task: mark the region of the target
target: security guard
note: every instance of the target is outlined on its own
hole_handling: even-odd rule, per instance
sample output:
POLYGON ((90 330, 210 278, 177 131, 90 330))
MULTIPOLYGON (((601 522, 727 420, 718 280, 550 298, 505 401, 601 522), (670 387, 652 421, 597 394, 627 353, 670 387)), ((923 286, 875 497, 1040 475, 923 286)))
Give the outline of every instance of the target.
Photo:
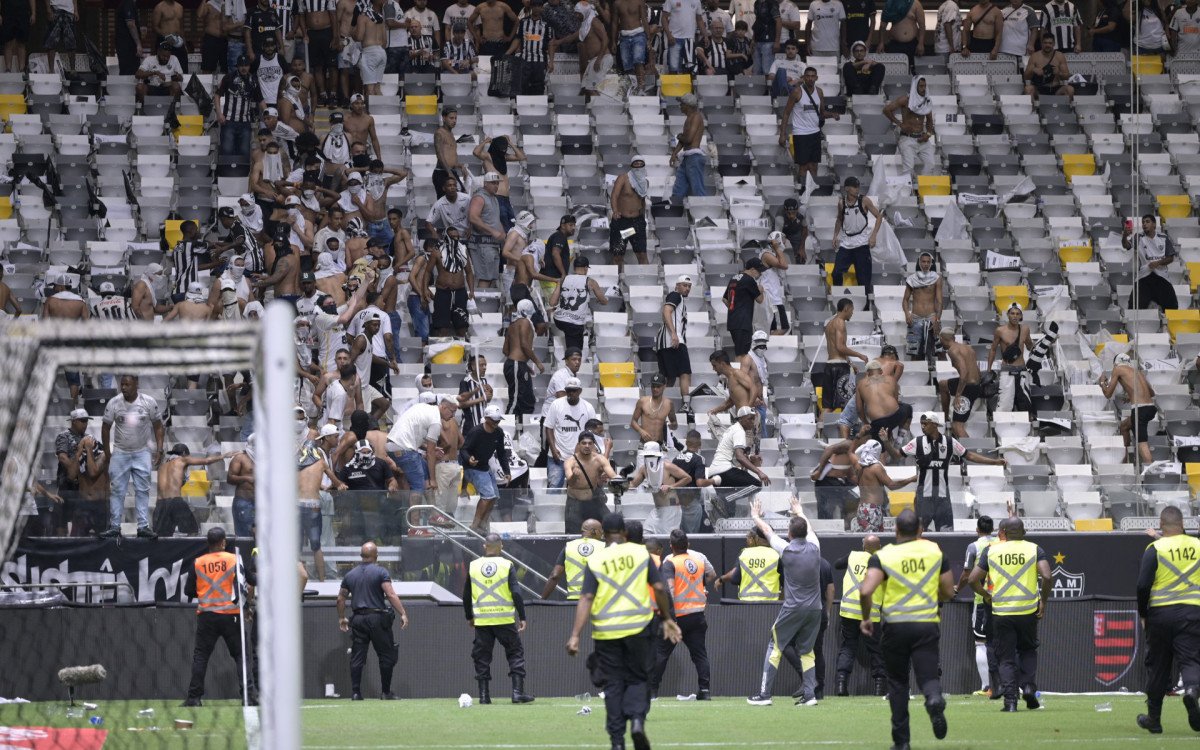
POLYGON ((606 728, 610 737, 612 750, 624 750, 627 722, 635 750, 648 750, 650 745, 646 735, 645 720, 650 707, 650 698, 647 684, 652 645, 650 627, 652 616, 650 585, 663 617, 663 637, 675 643, 681 641, 681 632, 671 613, 670 601, 659 570, 652 562, 646 546, 626 541, 624 517, 618 513, 609 513, 603 519, 602 526, 608 546, 590 556, 571 634, 566 646, 568 654, 574 657, 579 651, 581 631, 590 618, 595 649, 588 662, 595 683, 603 686, 606 709, 606 728))
POLYGON ((602 529, 600 521, 595 519, 587 519, 582 524, 581 537, 567 542, 560 554, 541 594, 542 599, 549 599, 565 573, 567 589, 567 601, 578 601, 580 593, 587 561, 591 554, 602 547, 602 529))
MULTIPOLYGON (((839 608, 840 632, 841 640, 836 663, 836 695, 845 697, 849 695, 849 681, 857 655, 860 637, 867 651, 876 696, 885 695, 885 672, 879 642, 880 632, 876 631, 871 636, 863 636, 860 627, 862 612, 859 589, 867 571, 870 557, 879 551, 881 544, 877 536, 870 534, 863 538, 862 551, 851 551, 847 557, 834 562, 835 569, 845 569, 839 608)), ((872 616, 875 623, 879 623, 879 615, 877 610, 872 616)))
MULTIPOLYGON (((670 585, 676 620, 682 633, 682 640, 697 671, 698 683, 697 700, 710 700, 710 667, 705 642, 707 630, 705 611, 707 600, 707 586, 716 581, 716 573, 706 556, 698 552, 690 551, 688 535, 679 528, 671 532, 669 539, 672 555, 663 561, 660 572, 664 582, 670 585)), ((664 640, 657 643, 654 671, 651 676, 650 687, 652 697, 656 693, 676 644, 664 640)))
POLYGON ((952 598, 953 580, 949 565, 936 543, 922 539, 919 519, 912 509, 905 509, 896 518, 896 542, 878 551, 870 557, 865 578, 860 585, 860 599, 863 618, 859 629, 869 637, 876 631, 873 616, 873 596, 878 589, 883 628, 880 644, 888 680, 888 695, 891 711, 893 750, 908 750, 910 738, 909 715, 909 677, 910 665, 925 701, 935 738, 944 739, 948 729, 945 714, 946 703, 940 684, 939 646, 940 634, 938 601, 952 598))
POLYGON ((1039 546, 1026 541, 1023 521, 1017 517, 1001 520, 998 541, 990 545, 982 552, 969 580, 973 589, 991 604, 992 616, 992 638, 997 660, 1001 691, 1004 697, 1003 712, 1017 712, 1018 687, 1029 711, 1041 709, 1036 687, 1038 621, 1043 617, 1052 586, 1051 570, 1045 553, 1039 546), (1040 596, 1037 589, 1041 577, 1040 596))
POLYGON ((1143 555, 1137 587, 1138 610, 1147 634, 1147 714, 1137 716, 1137 725, 1153 734, 1162 734, 1161 714, 1164 696, 1169 688, 1176 668, 1182 674, 1183 700, 1191 729, 1200 733, 1200 541, 1184 534, 1182 512, 1174 506, 1167 506, 1160 514, 1161 538, 1151 544, 1143 555))
POLYGON ((391 629, 397 612, 400 616, 402 629, 407 628, 408 622, 406 611, 394 590, 387 569, 377 564, 378 548, 373 542, 365 542, 360 549, 361 563, 346 574, 339 590, 337 605, 340 631, 353 633, 350 660, 352 688, 352 700, 362 701, 361 680, 369 646, 373 644, 378 659, 383 700, 397 700, 390 690, 392 674, 399 657, 391 629), (352 616, 348 618, 344 615, 348 595, 352 604, 352 616))
POLYGON ((781 596, 780 577, 780 554, 771 547, 767 538, 758 527, 752 527, 746 537, 746 546, 739 554, 737 566, 729 571, 718 579, 719 584, 729 583, 738 586, 738 599, 743 602, 778 602, 781 596))
POLYGON ((462 597, 467 621, 474 629, 474 640, 472 654, 479 690, 480 704, 491 704, 490 687, 490 670, 495 642, 499 641, 503 647, 509 664, 509 672, 512 682, 512 704, 523 704, 533 702, 535 698, 524 693, 525 665, 523 645, 519 634, 527 627, 524 603, 519 591, 515 568, 510 560, 502 556, 502 541, 498 534, 490 533, 484 539, 484 555, 470 563, 462 597))
MULTIPOLYGON (((218 525, 207 532, 208 553, 197 558, 194 563, 194 574, 185 585, 185 593, 197 599, 197 619, 191 679, 184 707, 201 707, 208 663, 218 639, 223 639, 243 678, 252 682, 251 670, 242 667, 241 601, 243 584, 253 584, 246 580, 236 555, 226 551, 226 532, 218 525)), ((246 683, 239 684, 243 695, 249 695, 251 705, 256 702, 246 683)), ((247 585, 247 597, 253 592, 247 585)))

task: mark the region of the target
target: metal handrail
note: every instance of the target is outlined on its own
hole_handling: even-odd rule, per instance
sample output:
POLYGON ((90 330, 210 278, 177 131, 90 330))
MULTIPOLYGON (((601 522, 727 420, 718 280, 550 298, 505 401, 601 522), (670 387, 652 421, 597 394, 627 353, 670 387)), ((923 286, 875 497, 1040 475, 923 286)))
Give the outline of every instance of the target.
MULTIPOLYGON (((413 511, 424 511, 428 519, 435 514, 447 520, 451 525, 471 538, 477 539, 481 544, 485 541, 484 536, 475 529, 445 513, 442 509, 434 505, 414 505, 407 508, 406 517, 409 527, 413 529, 431 531, 455 545, 474 559, 482 556, 450 534, 445 526, 419 521, 420 515, 416 516, 418 520, 414 522, 413 511)), ((531 574, 544 583, 550 581, 547 577, 502 549, 501 555, 524 571, 531 574)), ((518 585, 536 598, 541 599, 541 594, 518 580, 518 585)), ((566 590, 561 586, 556 585, 555 589, 566 595, 566 590)))

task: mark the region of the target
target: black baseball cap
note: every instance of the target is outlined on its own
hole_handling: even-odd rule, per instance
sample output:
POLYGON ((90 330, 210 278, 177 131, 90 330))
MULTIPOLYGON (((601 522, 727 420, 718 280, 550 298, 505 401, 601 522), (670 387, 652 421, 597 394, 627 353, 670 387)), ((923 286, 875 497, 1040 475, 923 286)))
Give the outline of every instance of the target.
POLYGON ((767 270, 765 264, 758 258, 751 258, 745 262, 745 269, 753 269, 761 272, 767 270))
POLYGON ((344 114, 340 111, 332 111, 329 116, 329 122, 332 124, 344 123, 344 114))
POLYGON ((308 282, 315 282, 315 274, 311 271, 306 271, 301 273, 299 279, 301 283, 308 282))
POLYGON ((233 218, 236 214, 234 208, 231 206, 224 206, 219 209, 218 214, 219 216, 233 218))
POLYGON ((786 210, 799 210, 799 201, 794 198, 790 198, 785 200, 782 207, 786 210))
POLYGON ((236 61, 236 66, 248 66, 251 64, 249 58, 245 55, 240 55, 236 61))
POLYGON ((651 386, 665 386, 666 381, 662 374, 656 374, 651 378, 651 386))

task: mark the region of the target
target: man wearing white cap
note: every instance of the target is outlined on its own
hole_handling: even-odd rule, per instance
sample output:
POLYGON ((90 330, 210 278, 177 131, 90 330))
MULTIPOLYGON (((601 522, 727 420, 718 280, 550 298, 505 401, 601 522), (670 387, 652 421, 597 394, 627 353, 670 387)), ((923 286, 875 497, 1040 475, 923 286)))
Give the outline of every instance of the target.
POLYGON ((129 320, 133 318, 132 311, 130 310, 128 298, 122 294, 118 294, 114 282, 106 281, 100 284, 98 290, 99 298, 90 304, 90 310, 93 317, 109 320, 129 320))
POLYGON ((629 171, 617 177, 610 195, 611 218, 610 222, 609 249, 619 268, 623 273, 625 251, 627 247, 632 248, 639 264, 647 264, 647 229, 645 215, 646 200, 649 196, 650 186, 644 158, 636 154, 631 158, 629 171))
MULTIPOLYGON (((750 458, 747 451, 749 445, 748 432, 753 430, 758 413, 750 406, 742 406, 735 411, 733 423, 724 432, 715 450, 713 460, 708 473, 715 486, 723 488, 756 488, 770 485, 770 478, 750 458)), ((713 504, 721 517, 733 517, 735 500, 744 493, 726 494, 721 505, 713 504)))
POLYGON ((1131 355, 1127 353, 1120 353, 1114 359, 1111 377, 1102 374, 1098 382, 1102 388, 1106 399, 1111 399, 1118 385, 1122 387, 1129 406, 1129 413, 1120 424, 1120 430, 1126 447, 1135 442, 1141 464, 1145 468, 1154 461, 1148 442, 1148 433, 1149 423, 1157 416, 1158 410, 1154 403, 1155 391, 1131 355))
POLYGON ((496 196, 500 186, 500 175, 495 172, 488 172, 483 177, 483 186, 474 191, 468 209, 469 234, 467 238, 467 244, 478 285, 482 288, 489 288, 495 286, 499 278, 500 247, 506 235, 501 221, 499 201, 496 196))
POLYGON ((1025 352, 1034 348, 1029 327, 1023 323, 1023 311, 1019 303, 1013 302, 1006 312, 1007 322, 996 327, 988 356, 987 369, 991 370, 998 354, 1001 360, 996 411, 1031 410, 1032 405, 1028 393, 1028 372, 1025 360, 1025 352))
MULTIPOLYGON (((90 319, 90 309, 84 299, 71 290, 72 282, 70 276, 61 272, 51 281, 41 315, 42 319, 59 319, 69 321, 90 319)), ((77 372, 66 372, 66 378, 70 389, 73 405, 77 402, 82 384, 81 375, 77 372)))
POLYGON ((654 509, 644 523, 645 532, 654 535, 666 535, 681 527, 683 520, 679 497, 674 490, 691 484, 691 476, 675 462, 666 461, 660 444, 654 441, 645 443, 640 452, 637 468, 630 480, 630 490, 646 482, 646 489, 653 495, 654 509))
POLYGON ((479 498, 472 528, 485 531, 489 528, 490 513, 499 496, 497 481, 490 468, 493 457, 497 459, 502 477, 509 477, 510 456, 506 446, 504 433, 500 426, 504 414, 498 405, 489 405, 484 410, 482 423, 475 426, 466 436, 458 452, 458 459, 463 468, 467 481, 476 489, 479 498))
POLYGON ((683 300, 689 296, 693 283, 692 276, 682 275, 676 278, 673 290, 667 293, 661 311, 663 325, 656 336, 655 347, 659 368, 659 374, 663 376, 668 387, 673 386, 678 379, 683 412, 690 412, 691 376, 692 372, 687 343, 687 310, 683 300))
POLYGON ((940 412, 930 411, 920 416, 922 434, 916 436, 901 449, 905 455, 914 456, 918 472, 915 509, 923 529, 944 531, 953 529, 953 512, 950 501, 948 476, 951 463, 956 459, 987 465, 1007 466, 1005 459, 991 459, 969 450, 951 436, 941 434, 941 429, 944 425, 944 417, 940 412))
POLYGON ((588 421, 596 417, 595 409, 591 404, 581 398, 582 384, 578 378, 569 378, 564 385, 566 395, 556 399, 551 405, 544 420, 545 439, 547 447, 547 488, 556 489, 564 486, 565 475, 564 464, 574 453, 578 439, 588 421))
POLYGON ((183 320, 198 321, 212 319, 214 311, 208 300, 209 292, 200 282, 192 282, 188 287, 184 299, 173 306, 171 310, 164 318, 165 323, 176 319, 183 320))

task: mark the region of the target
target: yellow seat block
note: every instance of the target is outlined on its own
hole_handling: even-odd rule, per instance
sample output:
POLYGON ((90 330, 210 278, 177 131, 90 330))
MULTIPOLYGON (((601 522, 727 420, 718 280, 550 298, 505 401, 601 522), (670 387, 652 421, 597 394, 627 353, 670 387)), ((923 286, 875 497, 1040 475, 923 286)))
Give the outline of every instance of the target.
POLYGON ((918 175, 917 179, 918 183, 918 192, 922 200, 928 196, 947 196, 951 194, 951 183, 949 175, 918 175))
POLYGON ((994 292, 996 309, 1003 315, 1014 302, 1020 305, 1022 309, 1026 309, 1029 304, 1029 291, 1027 286, 1023 285, 1014 285, 1010 286, 997 286, 993 288, 994 292))
POLYGON ((896 516, 906 509, 913 508, 915 503, 915 492, 911 491, 891 491, 889 497, 889 515, 896 516))
POLYGON ((1194 496, 1200 493, 1200 463, 1185 463, 1185 472, 1188 484, 1194 496))
POLYGON ((463 346, 455 344, 450 346, 444 350, 432 355, 431 362, 438 364, 461 364, 464 360, 465 350, 463 346))
MULTIPOLYGON (((857 279, 855 269, 852 267, 843 272, 843 277, 842 286, 857 286, 857 279)), ((834 266, 834 263, 826 263, 825 266, 827 284, 830 288, 834 287, 832 275, 834 266)))
POLYGON ((1200 310, 1194 309, 1185 309, 1183 310, 1168 310, 1164 311, 1166 318, 1168 331, 1173 344, 1178 334, 1189 334, 1200 333, 1200 310))
POLYGON ((1062 156, 1063 164, 1063 171, 1069 183, 1074 176, 1091 176, 1095 174, 1096 170, 1096 165, 1094 155, 1090 154, 1065 154, 1062 156))
POLYGON ((179 127, 175 129, 174 134, 176 138, 183 136, 203 136, 204 119, 202 115, 178 115, 177 119, 179 123, 179 127))
POLYGON ((1164 220, 1168 219, 1187 218, 1192 214, 1190 198, 1186 195, 1157 195, 1156 198, 1160 217, 1164 220))
POLYGON ((1158 75, 1163 73, 1164 69, 1163 61, 1161 57, 1157 55, 1131 55, 1131 61, 1132 69, 1135 74, 1139 76, 1144 75, 1158 75))
POLYGON ((181 497, 207 497, 209 493, 210 483, 205 470, 201 469, 191 472, 186 483, 181 487, 181 497))
POLYGON ((7 122, 11 114, 27 114, 28 110, 24 96, 19 94, 5 94, 0 96, 0 120, 7 122))
MULTIPOLYGON (((1129 339, 1128 334, 1112 334, 1112 343, 1116 343, 1129 344, 1129 339)), ((1107 342, 1101 342, 1095 346, 1095 352, 1098 356, 1103 351, 1107 342)))
POLYGON ((178 242, 182 241, 182 234, 181 227, 185 220, 167 220, 164 224, 164 239, 169 250, 174 248, 178 242))
POLYGON ((623 363, 598 363, 600 378, 600 384, 604 387, 627 388, 636 386, 636 367, 634 362, 625 362, 623 363))
POLYGON ((1190 291, 1195 292, 1200 285, 1200 262, 1188 262, 1187 265, 1189 280, 1190 291))
POLYGON ((1079 519, 1075 521, 1075 530, 1082 532, 1090 532, 1113 531, 1113 524, 1111 518, 1100 518, 1098 519, 1079 519))
POLYGON ((685 74, 669 74, 660 76, 661 95, 664 97, 681 97, 693 92, 692 76, 685 74))
POLYGON ((1090 244, 1080 244, 1076 245, 1063 245, 1059 247, 1059 254, 1061 263, 1065 266, 1069 263, 1083 263, 1090 262, 1093 255, 1093 251, 1090 244))
POLYGON ((0 220, 7 220, 12 218, 13 212, 13 208, 11 196, 0 196, 0 220))
POLYGON ((437 95, 410 95, 405 98, 405 107, 407 115, 433 115, 437 113, 437 95))

